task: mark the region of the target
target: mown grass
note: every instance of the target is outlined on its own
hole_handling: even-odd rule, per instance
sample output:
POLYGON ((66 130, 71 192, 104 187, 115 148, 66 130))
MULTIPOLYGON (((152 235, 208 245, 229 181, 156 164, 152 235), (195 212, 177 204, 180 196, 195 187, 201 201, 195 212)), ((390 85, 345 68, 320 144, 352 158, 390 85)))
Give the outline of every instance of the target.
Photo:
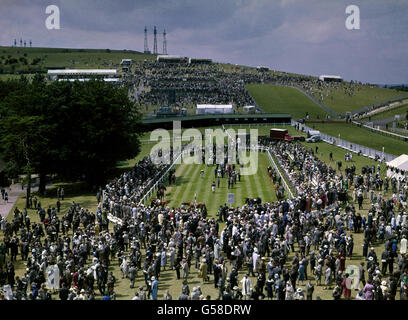
POLYGON ((305 118, 307 112, 312 120, 317 118, 324 119, 327 114, 324 110, 308 97, 296 88, 287 87, 265 84, 248 84, 246 87, 259 106, 267 113, 289 113, 295 119, 305 118))
POLYGON ((397 156, 407 152, 408 148, 407 142, 373 132, 367 129, 350 124, 344 123, 313 123, 315 129, 337 138, 340 133, 340 138, 348 141, 382 151, 383 146, 385 154, 386 153, 392 154, 397 156))
POLYGON ((331 89, 329 97, 324 96, 324 100, 322 101, 326 106, 335 111, 339 113, 344 114, 349 111, 353 111, 358 109, 390 98, 402 96, 404 92, 391 89, 376 87, 378 86, 371 86, 366 85, 362 86, 359 86, 360 90, 354 90, 354 94, 351 96, 345 93, 343 88, 331 89))

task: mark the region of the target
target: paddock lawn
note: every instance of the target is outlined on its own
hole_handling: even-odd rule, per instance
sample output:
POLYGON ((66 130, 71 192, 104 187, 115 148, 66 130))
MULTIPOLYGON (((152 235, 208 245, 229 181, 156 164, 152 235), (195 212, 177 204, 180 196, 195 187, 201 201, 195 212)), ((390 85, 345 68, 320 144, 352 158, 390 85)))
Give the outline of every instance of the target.
POLYGON ((242 206, 245 202, 246 197, 252 198, 259 197, 265 202, 273 202, 277 200, 274 191, 273 181, 267 174, 267 168, 270 164, 266 154, 259 152, 258 157, 259 161, 257 173, 254 175, 242 175, 240 180, 230 189, 228 189, 228 183, 226 178, 220 180, 220 188, 216 187, 215 193, 211 191, 211 185, 214 180, 217 183, 214 172, 215 166, 211 165, 181 164, 176 171, 176 184, 168 188, 165 196, 170 207, 179 207, 182 202, 192 202, 196 193, 198 203, 203 201, 206 205, 210 216, 215 216, 218 210, 220 205, 227 203, 227 194, 232 192, 235 196, 235 201, 233 206, 242 206), (202 168, 204 172, 203 177, 199 176, 202 168))

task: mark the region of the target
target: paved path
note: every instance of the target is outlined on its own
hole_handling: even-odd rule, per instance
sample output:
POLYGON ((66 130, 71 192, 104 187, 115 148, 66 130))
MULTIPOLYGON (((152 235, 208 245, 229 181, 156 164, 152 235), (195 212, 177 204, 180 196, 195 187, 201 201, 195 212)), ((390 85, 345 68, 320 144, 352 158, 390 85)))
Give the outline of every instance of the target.
MULTIPOLYGON (((20 183, 16 183, 18 184, 11 185, 11 187, 6 189, 8 193, 8 203, 5 203, 1 196, 0 197, 0 215, 3 217, 7 218, 7 217, 14 205, 18 199, 22 194, 26 193, 26 188, 22 189, 20 183)), ((38 187, 33 187, 32 186, 31 191, 32 192, 38 191, 38 187)))

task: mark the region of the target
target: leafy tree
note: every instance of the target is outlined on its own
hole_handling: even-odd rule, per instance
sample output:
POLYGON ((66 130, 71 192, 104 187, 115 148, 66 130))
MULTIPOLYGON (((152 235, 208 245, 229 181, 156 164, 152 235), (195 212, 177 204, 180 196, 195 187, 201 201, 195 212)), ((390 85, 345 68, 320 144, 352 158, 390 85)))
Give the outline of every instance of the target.
POLYGON ((17 81, 0 82, 0 142, 4 158, 8 164, 8 170, 11 177, 21 173, 38 173, 40 177, 40 193, 45 192, 46 178, 48 174, 55 173, 67 180, 85 179, 91 185, 102 184, 118 161, 131 158, 137 155, 140 150, 139 134, 143 131, 140 121, 140 114, 128 97, 127 90, 102 81, 92 80, 88 82, 54 82, 47 84, 43 76, 37 74, 30 84, 24 77, 17 81))

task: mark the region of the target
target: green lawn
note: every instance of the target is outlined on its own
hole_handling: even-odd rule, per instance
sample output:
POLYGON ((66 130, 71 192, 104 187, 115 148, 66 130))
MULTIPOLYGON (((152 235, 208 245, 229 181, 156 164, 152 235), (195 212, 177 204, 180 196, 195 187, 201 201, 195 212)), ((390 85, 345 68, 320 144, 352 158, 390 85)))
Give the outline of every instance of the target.
POLYGON ((166 196, 169 206, 174 207, 179 207, 182 202, 194 201, 194 195, 197 194, 197 201, 206 203, 207 208, 210 215, 215 216, 221 204, 227 203, 227 193, 235 193, 235 202, 232 206, 242 206, 245 202, 246 197, 254 198, 260 196, 263 202, 271 202, 276 201, 276 198, 273 185, 273 181, 267 175, 267 167, 271 164, 265 153, 258 153, 258 170, 256 174, 247 176, 242 175, 240 183, 237 179, 237 183, 233 188, 229 189, 227 180, 221 178, 220 188, 216 188, 214 194, 211 189, 211 185, 214 180, 217 183, 214 172, 215 166, 212 165, 208 166, 204 164, 200 165, 194 164, 180 164, 176 172, 176 184, 167 189, 166 196), (200 178, 200 170, 204 168, 204 176, 200 178))
POLYGON ((136 61, 151 60, 156 57, 153 55, 147 55, 136 51, 126 50, 92 49, 79 49, 57 48, 41 48, 35 47, 31 48, 17 47, 0 47, 0 69, 4 73, 16 72, 33 73, 39 71, 46 72, 48 68, 89 68, 108 69, 110 68, 117 69, 121 59, 132 59, 136 61), (5 64, 6 60, 15 58, 19 62, 11 64, 5 64), (26 59, 27 63, 20 61, 20 59, 26 59), (37 59, 37 63, 33 62, 37 59))
POLYGON ((264 84, 251 84, 246 86, 246 87, 259 106, 267 113, 289 113, 295 119, 305 118, 306 112, 308 112, 311 119, 315 119, 317 118, 324 119, 327 114, 324 110, 299 90, 295 88, 272 85, 264 84))
MULTIPOLYGON (((351 124, 341 123, 315 123, 314 125, 315 129, 325 133, 332 136, 337 137, 340 133, 340 138, 345 140, 372 148, 381 151, 384 146, 384 153, 389 153, 397 156, 405 153, 408 148, 408 144, 406 142, 387 136, 372 132, 369 129, 361 128, 351 124)), ((310 128, 312 126, 309 124, 310 128)))
POLYGON ((348 94, 345 94, 344 89, 340 88, 332 90, 329 97, 324 96, 324 100, 322 101, 326 106, 335 111, 339 113, 344 114, 349 111, 353 111, 366 106, 391 98, 400 96, 404 94, 404 92, 399 91, 391 89, 382 88, 374 86, 363 85, 359 85, 360 90, 355 90, 353 96, 349 96, 348 94))

